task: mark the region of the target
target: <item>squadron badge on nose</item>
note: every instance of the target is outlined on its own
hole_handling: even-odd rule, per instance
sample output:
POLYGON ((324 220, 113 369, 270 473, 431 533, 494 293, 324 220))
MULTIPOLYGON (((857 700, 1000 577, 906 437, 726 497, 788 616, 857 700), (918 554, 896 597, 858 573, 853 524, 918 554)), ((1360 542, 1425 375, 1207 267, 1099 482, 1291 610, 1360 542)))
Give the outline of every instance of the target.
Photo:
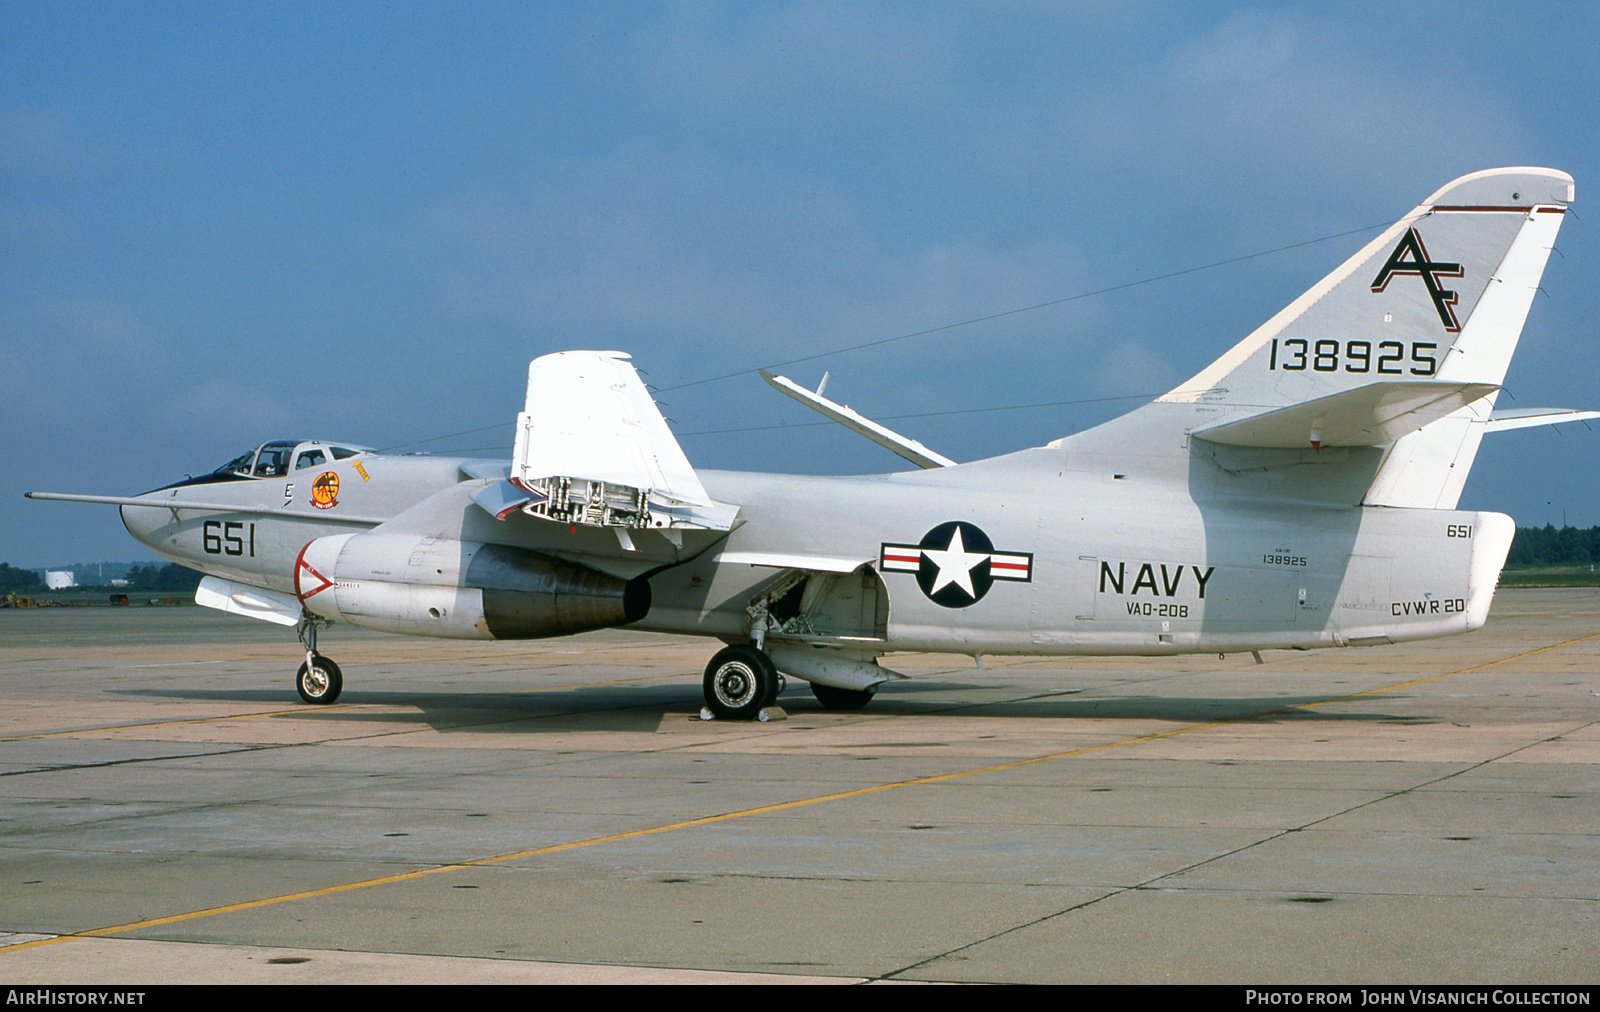
POLYGON ((929 599, 946 608, 964 608, 976 603, 986 595, 996 580, 1031 582, 1032 553, 996 553, 989 537, 978 526, 962 521, 950 521, 932 528, 916 545, 883 543, 880 552, 880 570, 884 572, 911 572, 916 574, 918 585, 929 599))
POLYGON ((334 472, 330 471, 319 475, 312 485, 311 498, 312 504, 319 509, 328 509, 337 505, 340 484, 338 475, 334 472))

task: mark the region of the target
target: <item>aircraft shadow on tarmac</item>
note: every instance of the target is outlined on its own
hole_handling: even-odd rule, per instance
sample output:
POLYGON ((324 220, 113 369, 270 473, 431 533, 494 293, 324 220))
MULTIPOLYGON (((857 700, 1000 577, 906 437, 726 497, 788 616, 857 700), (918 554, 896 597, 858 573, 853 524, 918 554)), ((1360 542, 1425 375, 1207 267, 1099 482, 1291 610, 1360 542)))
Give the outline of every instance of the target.
MULTIPOLYGON (((663 722, 692 719, 699 713, 698 692, 685 685, 629 685, 540 690, 523 693, 458 691, 423 694, 369 689, 346 691, 339 704, 326 709, 295 705, 278 690, 182 689, 114 689, 120 695, 285 705, 273 716, 348 722, 424 725, 443 732, 562 733, 576 730, 634 732, 657 729, 663 722), (407 710, 373 712, 372 707, 403 707, 407 710)), ((921 716, 1079 720, 1148 720, 1187 724, 1223 721, 1435 723, 1439 718, 1423 714, 1397 714, 1369 708, 1331 712, 1317 706, 1341 698, 1338 694, 1211 697, 1064 694, 989 702, 959 698, 962 690, 995 689, 965 682, 889 687, 861 711, 824 711, 803 687, 792 687, 777 701, 793 719, 921 716)), ((729 721, 724 726, 741 727, 744 722, 729 721)))

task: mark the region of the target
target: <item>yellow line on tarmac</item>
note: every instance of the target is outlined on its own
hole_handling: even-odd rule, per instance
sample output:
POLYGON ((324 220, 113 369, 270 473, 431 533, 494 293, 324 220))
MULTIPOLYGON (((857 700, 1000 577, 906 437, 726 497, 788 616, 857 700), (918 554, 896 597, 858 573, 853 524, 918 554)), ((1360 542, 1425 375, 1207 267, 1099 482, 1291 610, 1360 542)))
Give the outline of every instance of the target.
MULTIPOLYGON (((648 828, 519 851, 323 888, 281 895, 9 945, 0 947, 1 954, 83 938, 103 937, 192 920, 419 879, 443 872, 484 866, 633 839, 869 795, 907 787, 927 785, 1010 770, 1114 748, 1162 739, 1254 719, 1268 714, 1254 714, 1247 717, 1230 718, 953 773, 923 777, 693 819, 648 828)), ((1332 704, 1481 670, 1600 637, 1596 633, 1458 670, 1286 709, 1332 704)))
POLYGON ((1300 705, 1300 708, 1312 706, 1327 705, 1371 695, 1379 694, 1426 683, 1445 678, 1481 670, 1494 666, 1577 644, 1600 637, 1600 633, 1595 633, 1559 643, 1526 651, 1515 655, 1454 671, 1407 681, 1380 688, 1361 691, 1333 699, 1300 705))
POLYGON ((213 916, 418 879, 442 872, 489 865, 655 835, 737 819, 874 794, 900 788, 937 783, 987 773, 998 772, 1115 747, 1164 738, 1183 733, 1222 725, 1231 721, 1218 721, 960 772, 925 777, 714 815, 653 827, 426 868, 415 871, 312 890, 264 898, 114 926, 105 927, 0 947, 0 954, 82 938, 102 937, 213 916))

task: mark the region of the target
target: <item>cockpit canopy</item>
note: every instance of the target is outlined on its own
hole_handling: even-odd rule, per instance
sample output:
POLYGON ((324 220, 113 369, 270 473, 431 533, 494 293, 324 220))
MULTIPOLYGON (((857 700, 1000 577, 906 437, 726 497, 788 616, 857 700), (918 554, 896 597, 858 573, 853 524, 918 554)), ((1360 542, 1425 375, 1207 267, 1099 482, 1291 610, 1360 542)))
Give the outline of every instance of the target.
POLYGON ((242 454, 212 472, 215 477, 264 478, 282 477, 296 471, 327 465, 333 461, 373 452, 372 448, 346 444, 337 444, 316 440, 273 440, 242 454))

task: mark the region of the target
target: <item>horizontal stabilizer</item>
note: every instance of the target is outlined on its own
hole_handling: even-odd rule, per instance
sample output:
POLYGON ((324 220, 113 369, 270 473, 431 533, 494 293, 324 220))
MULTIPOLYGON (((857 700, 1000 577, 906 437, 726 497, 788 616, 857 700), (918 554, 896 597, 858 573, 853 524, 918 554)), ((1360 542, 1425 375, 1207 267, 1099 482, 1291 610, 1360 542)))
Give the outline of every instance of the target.
POLYGON ((908 438, 866 418, 847 406, 839 404, 822 396, 820 392, 809 391, 790 380, 764 369, 759 372, 765 381, 779 391, 924 469, 954 466, 956 462, 929 449, 918 441, 908 438))
POLYGON ((1387 445, 1499 389, 1496 385, 1479 383, 1389 382, 1374 383, 1233 421, 1227 421, 1191 431, 1191 435, 1216 443, 1257 448, 1289 448, 1387 445))
POLYGON ((1485 433, 1500 432, 1543 425, 1551 425, 1600 418, 1600 411, 1572 409, 1531 408, 1525 409, 1497 410, 1492 413, 1485 427, 1485 433))
POLYGON ((521 506, 525 512, 562 522, 621 527, 702 527, 723 530, 731 529, 738 507, 712 501, 625 353, 610 351, 572 351, 543 356, 530 363, 525 411, 519 415, 510 479, 532 497, 521 506))

